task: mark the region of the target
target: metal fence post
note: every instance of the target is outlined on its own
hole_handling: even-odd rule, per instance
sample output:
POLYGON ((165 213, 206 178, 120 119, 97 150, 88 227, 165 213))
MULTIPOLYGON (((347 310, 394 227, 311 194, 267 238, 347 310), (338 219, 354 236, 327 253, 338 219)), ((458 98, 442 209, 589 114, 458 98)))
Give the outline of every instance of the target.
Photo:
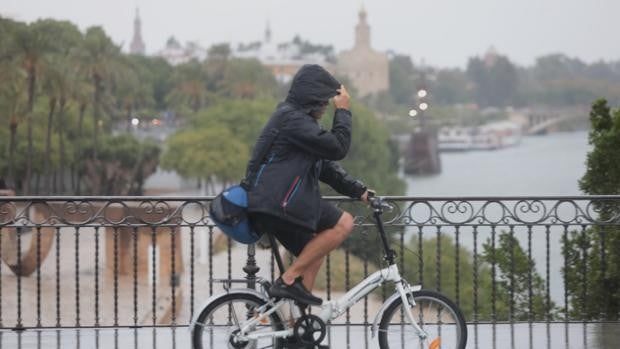
POLYGON ((243 268, 243 270, 246 274, 247 284, 248 288, 255 289, 256 275, 260 269, 256 264, 255 254, 256 250, 255 244, 250 244, 247 248, 247 257, 246 264, 243 268))

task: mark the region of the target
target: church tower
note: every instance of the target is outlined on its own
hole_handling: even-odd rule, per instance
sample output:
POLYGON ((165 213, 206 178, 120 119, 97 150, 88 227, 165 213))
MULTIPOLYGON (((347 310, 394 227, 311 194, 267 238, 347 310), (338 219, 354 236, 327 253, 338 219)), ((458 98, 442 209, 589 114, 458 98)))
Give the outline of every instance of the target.
POLYGON ((355 29, 355 47, 364 48, 370 48, 370 28, 366 20, 367 14, 364 8, 362 8, 359 13, 359 21, 355 29))
POLYGON ((130 45, 130 53, 132 54, 145 55, 145 46, 141 34, 141 21, 139 17, 139 11, 140 10, 136 9, 136 15, 134 21, 134 31, 132 41, 130 45))
POLYGON ((352 49, 341 52, 338 56, 337 72, 343 75, 347 76, 362 97, 385 91, 389 88, 389 63, 387 55, 381 52, 377 52, 371 47, 370 36, 370 27, 367 21, 367 11, 363 8, 359 11, 358 18, 358 22, 355 28, 355 41, 352 49))
POLYGON ((272 36, 271 32, 270 25, 269 21, 267 21, 265 33, 265 41, 266 43, 270 43, 271 41, 271 36, 272 36))

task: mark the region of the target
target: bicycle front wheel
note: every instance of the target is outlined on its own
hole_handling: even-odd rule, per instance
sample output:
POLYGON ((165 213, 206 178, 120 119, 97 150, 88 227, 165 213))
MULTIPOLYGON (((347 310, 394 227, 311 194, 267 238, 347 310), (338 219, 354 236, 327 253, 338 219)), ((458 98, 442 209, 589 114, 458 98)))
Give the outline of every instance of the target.
MULTIPOLYGON (((228 293, 216 299, 203 309, 196 319, 192 334, 193 349, 220 349, 224 348, 235 349, 281 348, 283 344, 281 339, 267 336, 258 340, 243 342, 235 340, 235 334, 239 331, 241 323, 258 315, 257 309, 265 304, 264 300, 251 293, 228 293)), ((283 322, 275 311, 252 329, 253 333, 284 330, 283 322)))
POLYGON ((379 343, 381 349, 411 348, 430 349, 444 348, 449 349, 465 349, 467 341, 467 329, 465 320, 460 310, 451 300, 438 292, 427 290, 412 292, 416 305, 410 309, 415 320, 428 336, 423 340, 406 318, 401 298, 395 299, 384 312, 379 327, 379 343))

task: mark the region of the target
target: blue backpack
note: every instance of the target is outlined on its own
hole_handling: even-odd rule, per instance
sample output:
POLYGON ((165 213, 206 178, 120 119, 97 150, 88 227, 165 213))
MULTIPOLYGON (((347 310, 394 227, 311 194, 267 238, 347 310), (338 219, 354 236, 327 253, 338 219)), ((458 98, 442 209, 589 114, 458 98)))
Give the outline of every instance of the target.
POLYGON ((225 189, 225 190, 215 197, 210 206, 209 213, 211 218, 218 227, 228 236, 232 239, 241 243, 248 244, 252 244, 256 242, 260 239, 260 235, 255 232, 250 223, 247 212, 248 204, 247 191, 242 185, 235 185, 225 189))

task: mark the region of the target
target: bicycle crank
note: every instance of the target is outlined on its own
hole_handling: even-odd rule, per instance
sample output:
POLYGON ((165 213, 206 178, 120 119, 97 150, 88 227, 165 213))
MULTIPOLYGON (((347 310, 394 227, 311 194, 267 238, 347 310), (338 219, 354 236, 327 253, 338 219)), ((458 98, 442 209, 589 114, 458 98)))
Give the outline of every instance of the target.
POLYGON ((297 319, 294 326, 294 336, 303 344, 307 346, 317 346, 322 342, 326 335, 326 327, 325 323, 322 319, 315 315, 310 314, 306 314, 297 319))

